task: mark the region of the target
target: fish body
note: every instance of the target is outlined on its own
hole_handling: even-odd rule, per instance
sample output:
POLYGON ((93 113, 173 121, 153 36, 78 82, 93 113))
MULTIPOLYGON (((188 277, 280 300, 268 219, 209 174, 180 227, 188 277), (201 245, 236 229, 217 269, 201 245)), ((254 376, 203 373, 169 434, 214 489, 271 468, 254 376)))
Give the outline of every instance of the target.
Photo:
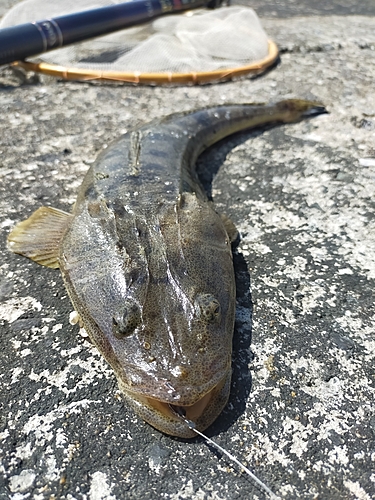
POLYGON ((274 122, 294 122, 310 114, 317 114, 325 110, 322 106, 304 101, 290 100, 271 105, 229 105, 203 109, 187 114, 176 114, 129 132, 103 152, 87 173, 81 186, 71 215, 45 206, 38 210, 28 219, 18 224, 8 237, 10 249, 45 265, 60 268, 66 288, 91 340, 111 366, 126 400, 143 419, 165 433, 181 437, 191 437, 195 434, 176 413, 184 414, 200 431, 209 426, 221 412, 228 400, 231 380, 231 349, 235 312, 235 284, 231 248, 233 226, 217 214, 199 182, 195 169, 196 159, 203 150, 224 137, 241 130, 274 122))

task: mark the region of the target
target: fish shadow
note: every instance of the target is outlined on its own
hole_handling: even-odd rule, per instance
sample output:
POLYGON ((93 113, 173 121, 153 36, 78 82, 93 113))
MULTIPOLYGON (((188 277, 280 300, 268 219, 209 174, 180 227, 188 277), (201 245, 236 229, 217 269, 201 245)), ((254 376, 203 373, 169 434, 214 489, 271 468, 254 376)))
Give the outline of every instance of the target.
POLYGON ((232 373, 231 390, 229 400, 219 419, 212 425, 210 430, 216 434, 226 430, 232 426, 245 411, 246 407, 246 403, 250 393, 252 385, 252 380, 251 373, 249 368, 254 358, 250 348, 252 336, 252 313, 253 305, 251 295, 251 281, 247 263, 243 255, 233 248, 233 259, 236 282, 236 316, 233 340, 232 365, 232 373))

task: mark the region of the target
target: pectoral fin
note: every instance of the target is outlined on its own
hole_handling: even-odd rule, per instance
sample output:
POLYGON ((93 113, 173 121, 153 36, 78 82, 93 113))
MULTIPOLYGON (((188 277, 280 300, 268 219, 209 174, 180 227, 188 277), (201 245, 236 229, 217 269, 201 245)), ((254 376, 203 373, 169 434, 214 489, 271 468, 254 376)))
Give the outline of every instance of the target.
POLYGON ((27 257, 42 265, 52 268, 59 268, 59 263, 58 259, 60 242, 73 215, 51 207, 40 207, 27 219, 17 224, 8 236, 8 248, 13 252, 27 257))
POLYGON ((224 214, 220 214, 221 219, 224 225, 226 231, 231 242, 233 243, 238 237, 238 231, 235 225, 229 217, 224 214))

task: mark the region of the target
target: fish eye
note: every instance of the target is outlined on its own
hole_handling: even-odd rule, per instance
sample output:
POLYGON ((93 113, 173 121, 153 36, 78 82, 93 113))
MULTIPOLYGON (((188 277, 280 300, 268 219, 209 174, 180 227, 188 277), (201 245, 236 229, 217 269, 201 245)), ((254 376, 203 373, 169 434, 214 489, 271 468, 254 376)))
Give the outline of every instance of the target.
POLYGON ((202 320, 208 323, 218 323, 221 318, 221 307, 219 302, 213 295, 209 294, 198 294, 195 299, 196 312, 198 317, 202 320))
POLYGON ((116 338, 120 339, 131 335, 135 330, 141 323, 141 312, 139 306, 133 302, 127 301, 124 305, 120 310, 116 312, 112 319, 113 333, 116 338))

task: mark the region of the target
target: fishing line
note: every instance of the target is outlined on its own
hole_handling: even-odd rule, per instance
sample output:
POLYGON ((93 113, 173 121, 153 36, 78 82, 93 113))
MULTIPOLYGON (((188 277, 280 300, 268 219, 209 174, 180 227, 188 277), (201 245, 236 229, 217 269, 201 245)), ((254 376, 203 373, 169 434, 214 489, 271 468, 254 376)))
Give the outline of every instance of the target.
POLYGON ((177 416, 194 432, 206 440, 210 444, 217 449, 242 469, 255 483, 267 493, 272 500, 279 500, 280 498, 264 483, 253 473, 234 456, 222 447, 217 443, 201 432, 197 430, 194 422, 186 418, 181 409, 170 404, 169 406, 172 412, 177 416))

